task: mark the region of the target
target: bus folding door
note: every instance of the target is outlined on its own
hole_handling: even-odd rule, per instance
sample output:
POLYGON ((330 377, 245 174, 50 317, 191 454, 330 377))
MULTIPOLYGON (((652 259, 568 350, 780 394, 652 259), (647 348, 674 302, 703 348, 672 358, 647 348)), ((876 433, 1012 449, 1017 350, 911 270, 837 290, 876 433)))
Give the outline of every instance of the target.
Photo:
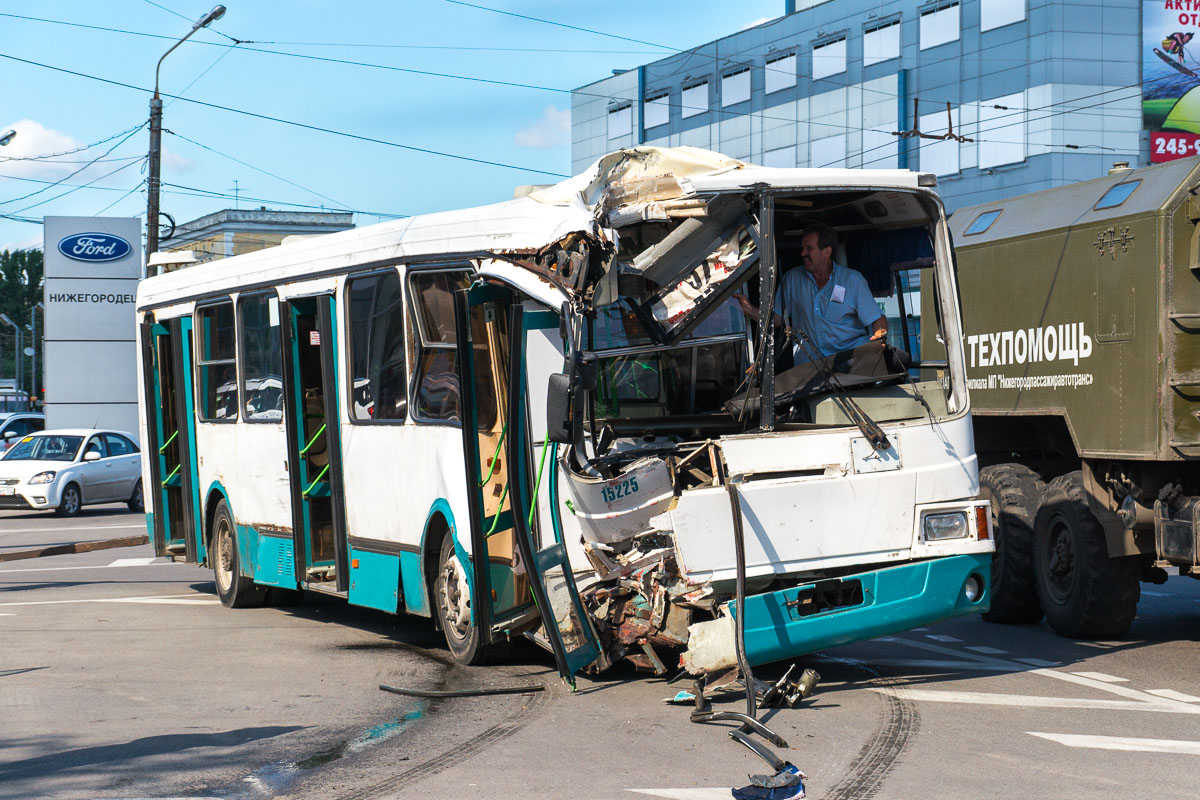
MULTIPOLYGON (((574 685, 574 673, 599 657, 599 647, 577 592, 557 522, 557 510, 552 503, 552 535, 541 535, 541 519, 532 512, 535 465, 531 463, 525 373, 526 315, 513 292, 497 286, 478 286, 456 294, 456 331, 462 395, 464 449, 473 559, 474 623, 484 645, 525 626, 540 615, 547 646, 553 651, 562 679, 574 685), (538 541, 552 540, 539 549, 538 541)), ((547 313, 539 325, 557 325, 558 316, 547 313)))
POLYGON ((283 326, 285 417, 288 439, 288 464, 292 503, 296 580, 307 588, 345 594, 348 590, 348 545, 346 529, 340 440, 337 370, 337 335, 332 294, 296 299, 280 304, 286 311, 287 324, 283 326))
POLYGON ((151 477, 149 490, 154 502, 152 527, 154 550, 157 556, 183 556, 187 562, 202 562, 206 556, 203 537, 199 535, 201 515, 196 448, 192 358, 192 317, 172 318, 161 323, 143 323, 142 340, 149 441, 142 443, 149 450, 151 477))

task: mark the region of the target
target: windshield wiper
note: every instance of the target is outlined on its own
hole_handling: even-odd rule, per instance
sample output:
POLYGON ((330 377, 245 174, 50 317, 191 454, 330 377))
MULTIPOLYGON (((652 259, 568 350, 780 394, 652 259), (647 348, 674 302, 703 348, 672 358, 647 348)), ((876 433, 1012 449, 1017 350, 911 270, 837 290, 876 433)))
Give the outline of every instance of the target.
POLYGON ((803 350, 805 355, 818 370, 832 389, 834 401, 845 416, 856 425, 877 452, 890 449, 892 445, 884 430, 866 413, 848 393, 838 377, 816 350, 806 332, 797 327, 788 329, 784 342, 794 338, 803 350))

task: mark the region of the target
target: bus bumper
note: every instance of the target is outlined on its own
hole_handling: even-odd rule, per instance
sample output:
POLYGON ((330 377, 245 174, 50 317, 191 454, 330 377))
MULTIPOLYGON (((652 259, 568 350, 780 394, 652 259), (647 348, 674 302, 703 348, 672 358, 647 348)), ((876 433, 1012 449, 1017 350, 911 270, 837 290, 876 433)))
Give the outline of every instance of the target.
MULTIPOLYGON (((746 598, 745 647, 750 664, 763 664, 922 626, 955 617, 985 612, 990 608, 990 577, 992 553, 981 553, 946 557, 872 571, 821 584, 810 584, 746 598), (844 588, 841 597, 856 597, 854 588, 846 583, 860 581, 862 602, 813 613, 811 598, 818 588, 836 592, 835 582, 844 588), (974 601, 967 599, 967 582, 973 578, 981 590, 974 601)), ((737 610, 731 602, 730 611, 736 616, 737 610)))

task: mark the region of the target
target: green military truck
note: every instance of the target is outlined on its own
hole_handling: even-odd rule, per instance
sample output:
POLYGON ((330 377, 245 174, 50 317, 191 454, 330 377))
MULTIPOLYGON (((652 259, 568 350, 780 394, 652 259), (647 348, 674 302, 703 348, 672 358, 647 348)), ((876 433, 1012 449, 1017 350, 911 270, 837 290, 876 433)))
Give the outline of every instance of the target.
MULTIPOLYGON (((1164 582, 1168 565, 1178 566, 1181 575, 1200 576, 1200 158, 1187 158, 1136 170, 1119 161, 1105 177, 959 210, 951 218, 962 304, 981 491, 992 503, 997 552, 993 565, 993 597, 988 619, 999 622, 1032 622, 1043 616, 1061 636, 1111 639, 1125 634, 1134 618, 1142 581, 1164 582)), ((925 364, 934 364, 945 346, 927 334, 921 342, 925 364)), ((922 295, 922 314, 935 314, 934 297, 922 295)))

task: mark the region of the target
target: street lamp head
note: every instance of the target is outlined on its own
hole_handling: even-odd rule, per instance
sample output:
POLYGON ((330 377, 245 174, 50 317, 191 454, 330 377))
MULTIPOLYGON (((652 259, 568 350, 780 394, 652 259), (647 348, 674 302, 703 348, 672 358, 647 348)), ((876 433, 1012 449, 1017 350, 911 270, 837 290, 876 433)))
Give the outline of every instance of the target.
POLYGON ((217 5, 194 25, 194 30, 205 27, 216 21, 223 17, 226 11, 226 7, 222 5, 217 5))
POLYGON ((0 321, 19 330, 19 326, 14 323, 5 313, 0 313, 0 321))
POLYGON ((6 146, 16 137, 17 133, 14 129, 9 129, 0 136, 0 146, 6 146))

